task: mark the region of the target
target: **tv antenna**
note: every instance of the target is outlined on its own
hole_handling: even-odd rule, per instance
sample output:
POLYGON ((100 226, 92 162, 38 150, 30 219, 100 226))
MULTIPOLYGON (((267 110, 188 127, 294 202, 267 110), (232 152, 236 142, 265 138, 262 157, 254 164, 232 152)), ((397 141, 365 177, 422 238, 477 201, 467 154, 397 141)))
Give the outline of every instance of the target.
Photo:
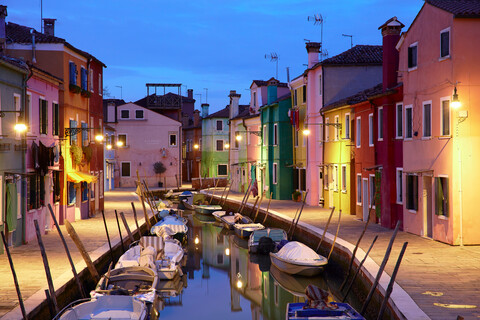
MULTIPOLYGON (((314 23, 314 27, 315 25, 318 26, 318 24, 321 28, 321 42, 320 57, 324 56, 323 55, 323 27, 324 19, 322 15, 320 14, 314 14, 313 16, 309 16, 307 17, 307 21, 313 21, 314 23)), ((308 39, 304 39, 305 41, 308 39)))
POLYGON ((341 35, 344 37, 350 37, 351 43, 351 48, 353 48, 353 35, 343 34, 341 35))
POLYGON ((276 63, 276 78, 278 81, 278 60, 279 58, 276 52, 273 52, 269 54, 265 54, 265 59, 270 59, 271 62, 275 61, 276 63))

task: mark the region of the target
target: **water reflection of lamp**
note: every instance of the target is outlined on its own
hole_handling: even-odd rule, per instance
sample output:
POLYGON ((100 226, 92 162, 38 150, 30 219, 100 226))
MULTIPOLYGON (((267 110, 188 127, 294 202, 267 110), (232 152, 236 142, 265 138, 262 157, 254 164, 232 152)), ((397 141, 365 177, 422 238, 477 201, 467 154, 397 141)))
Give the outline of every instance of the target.
POLYGON ((236 286, 239 290, 240 289, 244 286, 243 285, 242 277, 240 273, 237 273, 237 279, 236 286))
POLYGON ((198 235, 196 235, 194 241, 195 244, 199 244, 200 241, 198 235))

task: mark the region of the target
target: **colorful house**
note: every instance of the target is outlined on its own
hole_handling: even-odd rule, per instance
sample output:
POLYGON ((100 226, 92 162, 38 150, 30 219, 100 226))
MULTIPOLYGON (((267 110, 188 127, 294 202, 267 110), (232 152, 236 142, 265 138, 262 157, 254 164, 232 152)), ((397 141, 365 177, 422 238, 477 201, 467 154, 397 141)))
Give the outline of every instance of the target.
POLYGON ((288 112, 291 107, 291 94, 288 92, 282 96, 278 97, 279 89, 279 81, 273 78, 267 82, 268 90, 268 103, 260 108, 262 129, 262 162, 264 169, 262 172, 262 185, 268 186, 268 193, 272 193, 272 199, 283 200, 292 199, 293 187, 293 174, 292 170, 293 160, 292 131, 288 112))
POLYGON ((355 199, 351 197, 354 172, 354 163, 355 159, 351 141, 354 132, 357 146, 365 137, 361 136, 362 121, 367 121, 367 119, 356 118, 353 122, 355 116, 348 103, 336 99, 350 95, 351 90, 374 85, 381 82, 382 76, 382 46, 358 45, 343 53, 323 61, 319 65, 322 69, 322 96, 323 106, 320 111, 323 117, 324 138, 323 147, 323 178, 324 202, 325 207, 334 207, 338 210, 351 214, 355 214, 355 199))
POLYGON ((188 117, 184 117, 184 122, 182 127, 184 143, 182 147, 182 169, 183 181, 191 182, 193 178, 200 178, 201 151, 200 148, 200 143, 202 135, 200 112, 199 110, 194 110, 193 115, 193 119, 189 119, 188 117))
POLYGON ((477 147, 480 143, 480 128, 478 114, 475 110, 480 104, 480 93, 477 86, 480 81, 480 66, 478 62, 478 52, 480 32, 480 7, 478 1, 454 1, 426 0, 409 29, 402 36, 397 46, 400 52, 399 75, 404 84, 403 115, 403 179, 400 184, 404 192, 404 230, 416 234, 454 245, 480 244, 480 235, 477 230, 480 223, 477 207, 478 194, 476 189, 480 176, 477 163, 479 155, 477 147), (461 106, 454 110, 457 101, 461 101, 461 106))

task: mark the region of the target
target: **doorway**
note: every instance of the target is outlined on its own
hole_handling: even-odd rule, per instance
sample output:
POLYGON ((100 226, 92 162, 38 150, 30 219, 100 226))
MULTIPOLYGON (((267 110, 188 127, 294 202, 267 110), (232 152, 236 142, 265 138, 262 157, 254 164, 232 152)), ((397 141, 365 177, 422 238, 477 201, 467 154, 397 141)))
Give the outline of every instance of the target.
POLYGON ((362 197, 363 199, 362 204, 363 220, 366 221, 368 220, 369 208, 369 195, 368 180, 367 178, 363 178, 362 197))
POLYGON ((432 176, 423 176, 423 189, 422 193, 423 207, 423 233, 425 237, 432 238, 433 236, 432 205, 432 176))
POLYGON ((319 167, 319 176, 318 189, 318 193, 319 205, 324 206, 324 201, 323 192, 324 188, 323 177, 323 168, 321 167, 319 167))

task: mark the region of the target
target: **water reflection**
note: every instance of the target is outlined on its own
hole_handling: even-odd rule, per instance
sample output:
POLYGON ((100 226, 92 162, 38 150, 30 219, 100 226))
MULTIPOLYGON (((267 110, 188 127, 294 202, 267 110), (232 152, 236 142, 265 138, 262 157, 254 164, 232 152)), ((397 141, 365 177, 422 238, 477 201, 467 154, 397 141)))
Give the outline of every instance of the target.
POLYGON ((306 286, 311 283, 326 289, 327 284, 321 277, 311 278, 294 277, 283 273, 271 265, 269 256, 255 255, 249 255, 247 241, 239 238, 231 231, 227 231, 210 216, 190 213, 185 215, 189 220, 188 249, 187 260, 183 268, 184 276, 173 280, 171 284, 165 284, 164 307, 160 314, 160 318, 175 319, 186 319, 190 317, 198 319, 284 319, 287 302, 304 302, 304 294, 306 286))

